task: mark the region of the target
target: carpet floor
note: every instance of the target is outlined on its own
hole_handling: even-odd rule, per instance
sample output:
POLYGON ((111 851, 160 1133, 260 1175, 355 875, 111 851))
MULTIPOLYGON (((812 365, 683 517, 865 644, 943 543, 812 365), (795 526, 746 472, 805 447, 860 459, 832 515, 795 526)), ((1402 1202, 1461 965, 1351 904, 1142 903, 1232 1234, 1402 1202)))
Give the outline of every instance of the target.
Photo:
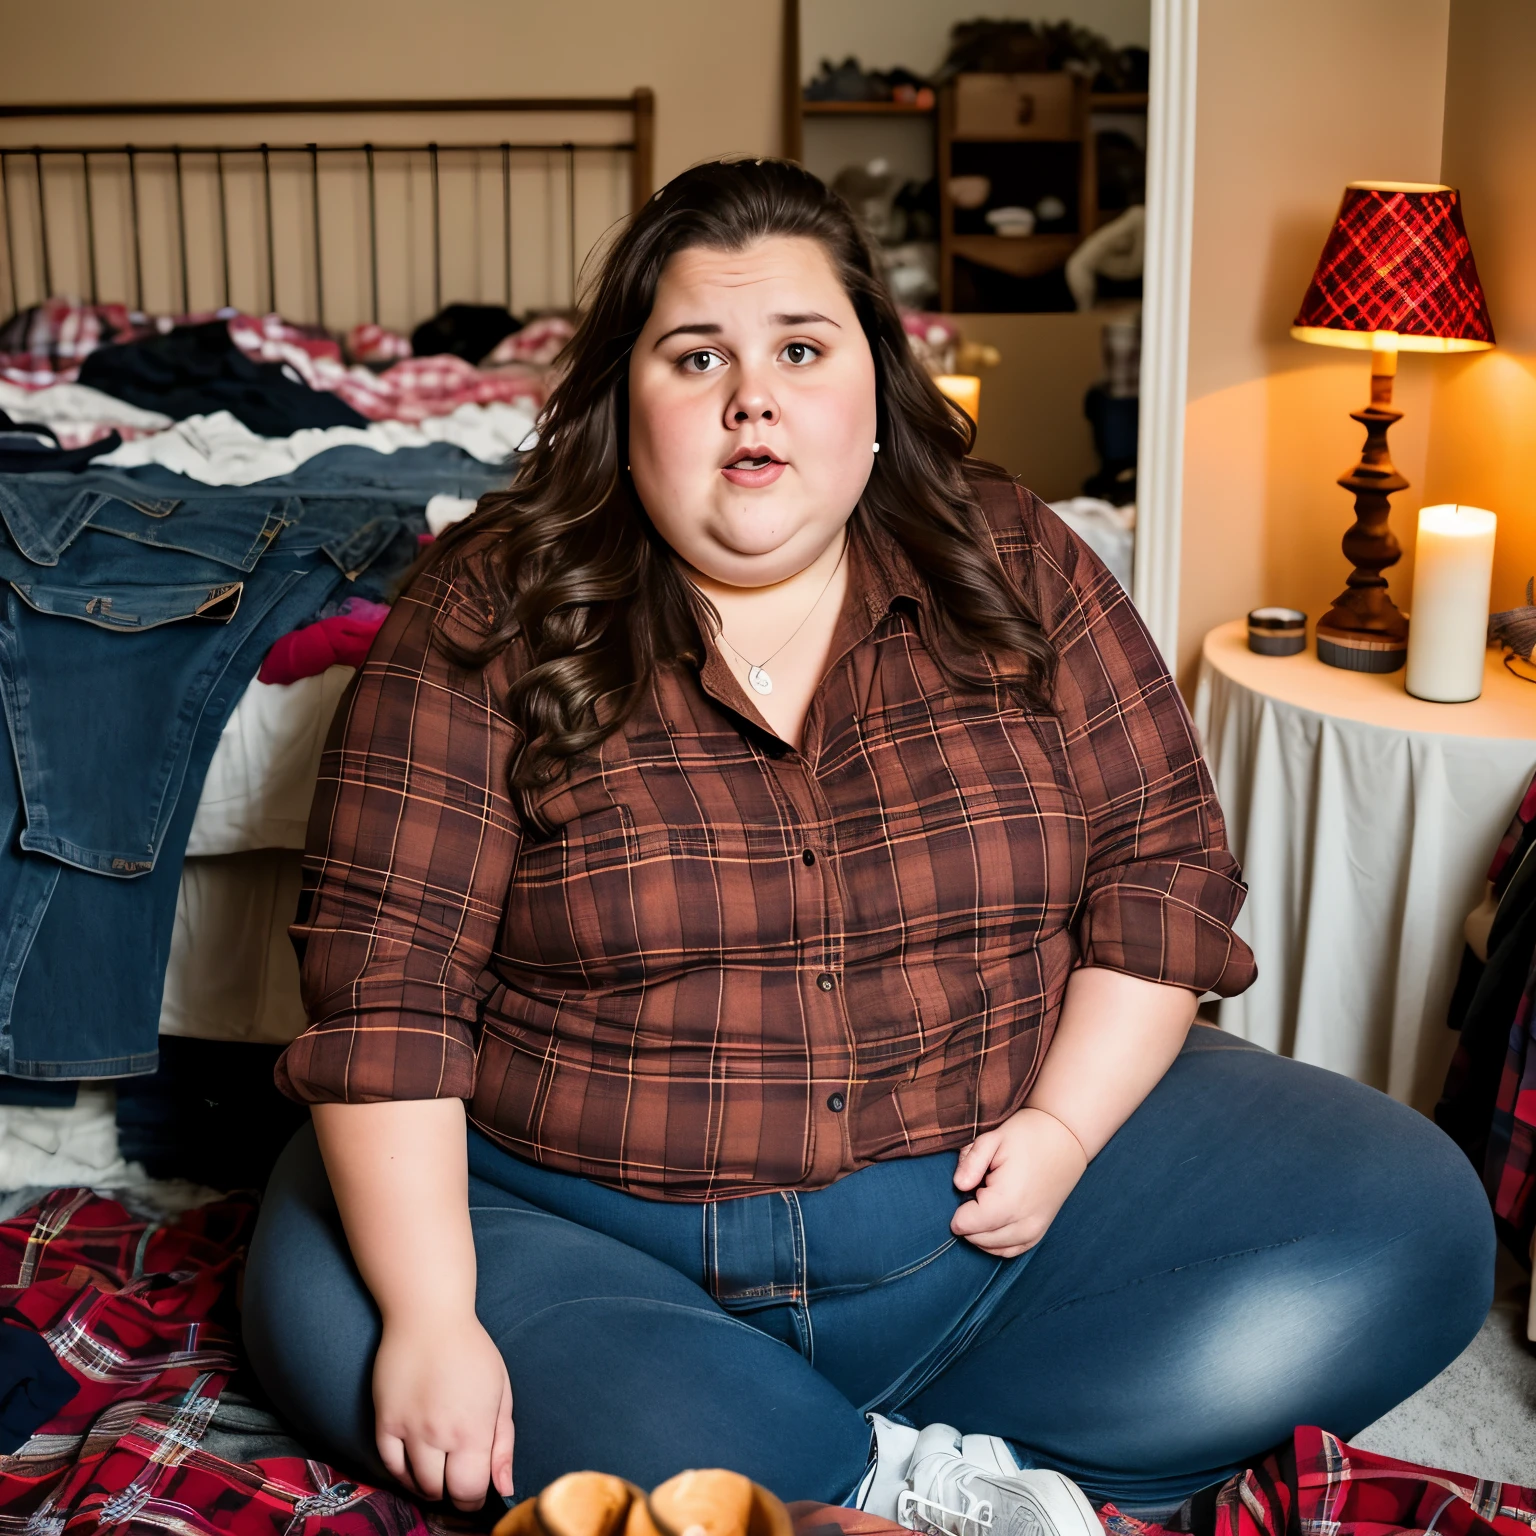
POLYGON ((1525 1341, 1528 1276, 1501 1248, 1494 1304, 1480 1332, 1459 1358, 1429 1384, 1350 1441, 1363 1448, 1416 1463, 1523 1485, 1536 1485, 1536 1347, 1525 1341))

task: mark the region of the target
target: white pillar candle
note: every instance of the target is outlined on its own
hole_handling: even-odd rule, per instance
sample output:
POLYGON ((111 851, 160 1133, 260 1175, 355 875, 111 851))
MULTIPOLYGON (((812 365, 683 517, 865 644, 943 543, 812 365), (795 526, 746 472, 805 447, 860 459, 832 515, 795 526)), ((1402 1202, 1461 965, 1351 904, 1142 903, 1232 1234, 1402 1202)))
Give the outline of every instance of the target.
POLYGON ((1496 522, 1493 512, 1467 506, 1449 504, 1423 507, 1419 514, 1406 675, 1407 692, 1422 699, 1439 702, 1464 702, 1476 699, 1482 691, 1496 522))

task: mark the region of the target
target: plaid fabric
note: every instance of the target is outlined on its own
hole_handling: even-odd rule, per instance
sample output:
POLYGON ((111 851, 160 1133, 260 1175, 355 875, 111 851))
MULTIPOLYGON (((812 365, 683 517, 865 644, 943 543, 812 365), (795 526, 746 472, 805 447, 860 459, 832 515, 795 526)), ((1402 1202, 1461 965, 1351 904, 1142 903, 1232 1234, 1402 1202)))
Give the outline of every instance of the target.
MULTIPOLYGON (((1533 1047, 1533 1025, 1536 1021, 1536 963, 1534 959, 1511 1024, 1485 1149, 1458 1136, 1475 1161, 1480 1150, 1483 1182, 1506 1239, 1517 1252, 1529 1251, 1536 1225, 1536 1051, 1533 1047)), ((1534 778, 1493 855, 1487 878, 1494 895, 1501 898, 1536 836, 1536 782, 1534 778)), ((1474 1054, 1464 1028, 1448 1070, 1437 1118, 1455 1134, 1455 1126, 1441 1116, 1443 1107, 1461 1102, 1475 1080, 1474 1054)))
POLYGON ((0 379, 34 390, 76 380, 82 360, 99 347, 133 341, 183 325, 202 323, 217 317, 217 312, 172 316, 151 316, 120 304, 88 305, 66 297, 55 297, 15 315, 0 328, 0 379))
POLYGON ((554 364, 575 334, 575 322, 565 314, 551 314, 532 319, 519 330, 504 338, 482 362, 484 367, 492 369, 511 364, 546 366, 554 364))
POLYGON ((1005 480, 977 484, 999 558, 1034 601, 1059 660, 1054 714, 1030 713, 1003 686, 957 694, 936 665, 924 585, 895 545, 853 541, 849 591, 802 752, 777 740, 713 647, 703 667, 664 667, 624 728, 547 792, 542 810, 555 835, 525 840, 506 782, 517 735, 499 706, 521 653, 509 650, 483 673, 456 669, 433 639, 436 624, 463 637, 479 622, 472 545, 459 569, 431 573, 399 599, 332 728, 313 807, 300 922, 308 1029, 283 1056, 279 1085, 311 1103, 461 1096, 478 1127, 518 1155, 651 1197, 693 1200, 825 1184, 872 1161, 955 1148, 1014 1112, 1036 1078, 1074 965, 1098 965, 1196 990, 1234 994, 1254 978, 1252 955, 1230 929, 1245 894, 1191 724, 1157 651, 1120 585, 1045 505, 1005 480))
POLYGON ((426 1530, 414 1507, 392 1495, 350 1482, 322 1463, 286 1458, 236 1465, 199 1448, 223 1387, 236 1365, 233 1288, 255 1213, 253 1203, 238 1198, 194 1209, 170 1225, 155 1225, 82 1188, 53 1191, 39 1206, 0 1226, 0 1305, 38 1330, 80 1388, 72 1402, 13 1455, 0 1458, 0 1533, 202 1533, 230 1536, 413 1536, 426 1530))
POLYGON ((1536 1521, 1536 1489, 1413 1465, 1349 1446, 1321 1428, 1304 1426, 1296 1428, 1292 1444, 1257 1468, 1229 1482, 1217 1497, 1216 1536, 1384 1536, 1393 1531, 1435 1531, 1440 1536, 1474 1536, 1495 1532, 1502 1536, 1528 1536, 1536 1521))
POLYGON ((1536 778, 1532 779, 1509 826, 1501 839, 1491 862, 1487 878, 1496 895, 1502 895, 1514 870, 1511 860, 1516 850, 1529 839, 1531 823, 1536 822, 1536 778))
POLYGON ((98 346, 142 332, 149 323, 148 317, 117 304, 90 306, 58 296, 14 315, 0 330, 0 379, 32 389, 74 380, 83 359, 98 346))
POLYGON ((1408 192, 1348 188, 1294 325, 1358 332, 1389 331, 1401 334, 1493 342, 1494 334, 1462 218, 1458 191, 1408 192))
POLYGON ((412 356, 410 338, 371 322, 366 322, 353 327, 347 334, 344 346, 345 355, 358 363, 380 366, 412 356))
POLYGON ((1509 1042, 1499 1086, 1483 1170, 1483 1180, 1496 1217, 1509 1225, 1517 1250, 1528 1250, 1536 1227, 1536 1051, 1532 1047, 1532 1028, 1536 1010, 1536 965, 1533 966, 1510 1029, 1509 1042))
MULTIPOLYGON (((1215 1536, 1388 1536, 1429 1531, 1448 1536, 1529 1536, 1536 1523, 1536 1489, 1418 1466, 1355 1448, 1316 1426, 1298 1426, 1290 1444, 1251 1471, 1231 1478, 1216 1495, 1215 1536)), ((902 1527, 856 1510, 803 1501, 789 1506, 797 1536, 896 1536, 902 1527)), ((1166 1528, 1122 1513, 1111 1503, 1096 1511, 1106 1536, 1170 1536, 1166 1528)))
POLYGON ((524 401, 542 405, 547 387, 541 374, 530 374, 527 370, 485 371, 452 355, 404 359, 378 375, 363 367, 345 365, 337 342, 291 326, 275 314, 262 317, 238 316, 229 321, 234 343, 255 359, 287 364, 312 388, 335 393, 369 420, 395 420, 414 423, 431 416, 450 414, 462 404, 524 401))

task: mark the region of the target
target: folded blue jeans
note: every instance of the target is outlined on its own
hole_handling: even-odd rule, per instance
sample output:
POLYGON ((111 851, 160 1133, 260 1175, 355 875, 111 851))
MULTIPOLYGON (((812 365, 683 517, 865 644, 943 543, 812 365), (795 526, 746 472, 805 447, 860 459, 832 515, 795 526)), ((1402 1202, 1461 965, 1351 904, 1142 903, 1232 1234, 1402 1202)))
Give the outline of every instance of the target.
POLYGON ((367 449, 331 450, 277 481, 246 487, 207 487, 161 468, 0 477, 0 699, 11 744, 12 774, 0 773, 0 916, 0 1073, 31 1078, 112 1077, 154 1070, 159 1011, 183 856, 202 783, 224 725, 274 639, 312 618, 343 581, 354 583, 402 538, 414 549, 407 518, 438 490, 478 486, 500 473, 446 444, 387 456, 367 449))
MULTIPOLYGON (((825 1188, 700 1204, 652 1202, 524 1162, 470 1132, 470 1206, 478 1264, 477 1314, 505 1356, 514 1392, 516 1486, 524 1497, 570 1469, 602 1468, 649 1488, 687 1466, 731 1466, 789 1498, 842 1501, 863 1472, 869 1442, 866 1410, 1008 1437, 1026 1464, 1066 1471, 1094 1498, 1134 1509, 1169 1505, 1257 1460, 1304 1422, 1352 1436, 1437 1374, 1476 1334, 1491 1300, 1495 1241, 1487 1202, 1471 1164, 1430 1121, 1370 1088, 1199 1026, 1164 1079, 1088 1168, 1040 1244, 1022 1257, 1001 1261, 952 1236, 954 1153, 878 1163, 825 1188)), ((370 1373, 381 1327, 350 1257, 311 1130, 288 1147, 270 1182, 249 1258, 244 1295, 245 1344, 260 1381, 302 1438, 362 1473, 383 1476, 373 1445, 370 1373)))

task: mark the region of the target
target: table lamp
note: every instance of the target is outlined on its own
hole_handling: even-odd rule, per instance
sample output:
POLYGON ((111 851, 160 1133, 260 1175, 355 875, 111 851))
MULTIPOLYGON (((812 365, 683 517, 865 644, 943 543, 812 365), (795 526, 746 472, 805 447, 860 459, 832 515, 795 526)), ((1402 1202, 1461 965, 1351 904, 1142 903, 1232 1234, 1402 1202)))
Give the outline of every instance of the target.
POLYGON ((1355 522, 1343 538, 1343 552, 1353 568, 1345 588, 1316 627, 1318 659, 1336 667, 1369 672, 1394 672, 1406 659, 1408 620, 1391 601, 1383 572, 1400 559, 1401 550, 1388 525, 1390 494, 1409 485, 1391 463, 1386 441, 1388 428, 1402 417, 1391 406, 1398 351, 1455 352, 1487 349, 1495 339, 1463 221, 1458 191, 1445 185, 1384 182, 1350 182, 1290 335, 1299 340, 1372 352, 1370 404, 1351 415, 1367 432, 1360 462, 1337 483, 1355 495, 1355 522))
POLYGON ((958 374, 935 375, 934 382, 941 392, 964 410, 974 423, 979 420, 979 399, 981 380, 978 375, 958 374))

